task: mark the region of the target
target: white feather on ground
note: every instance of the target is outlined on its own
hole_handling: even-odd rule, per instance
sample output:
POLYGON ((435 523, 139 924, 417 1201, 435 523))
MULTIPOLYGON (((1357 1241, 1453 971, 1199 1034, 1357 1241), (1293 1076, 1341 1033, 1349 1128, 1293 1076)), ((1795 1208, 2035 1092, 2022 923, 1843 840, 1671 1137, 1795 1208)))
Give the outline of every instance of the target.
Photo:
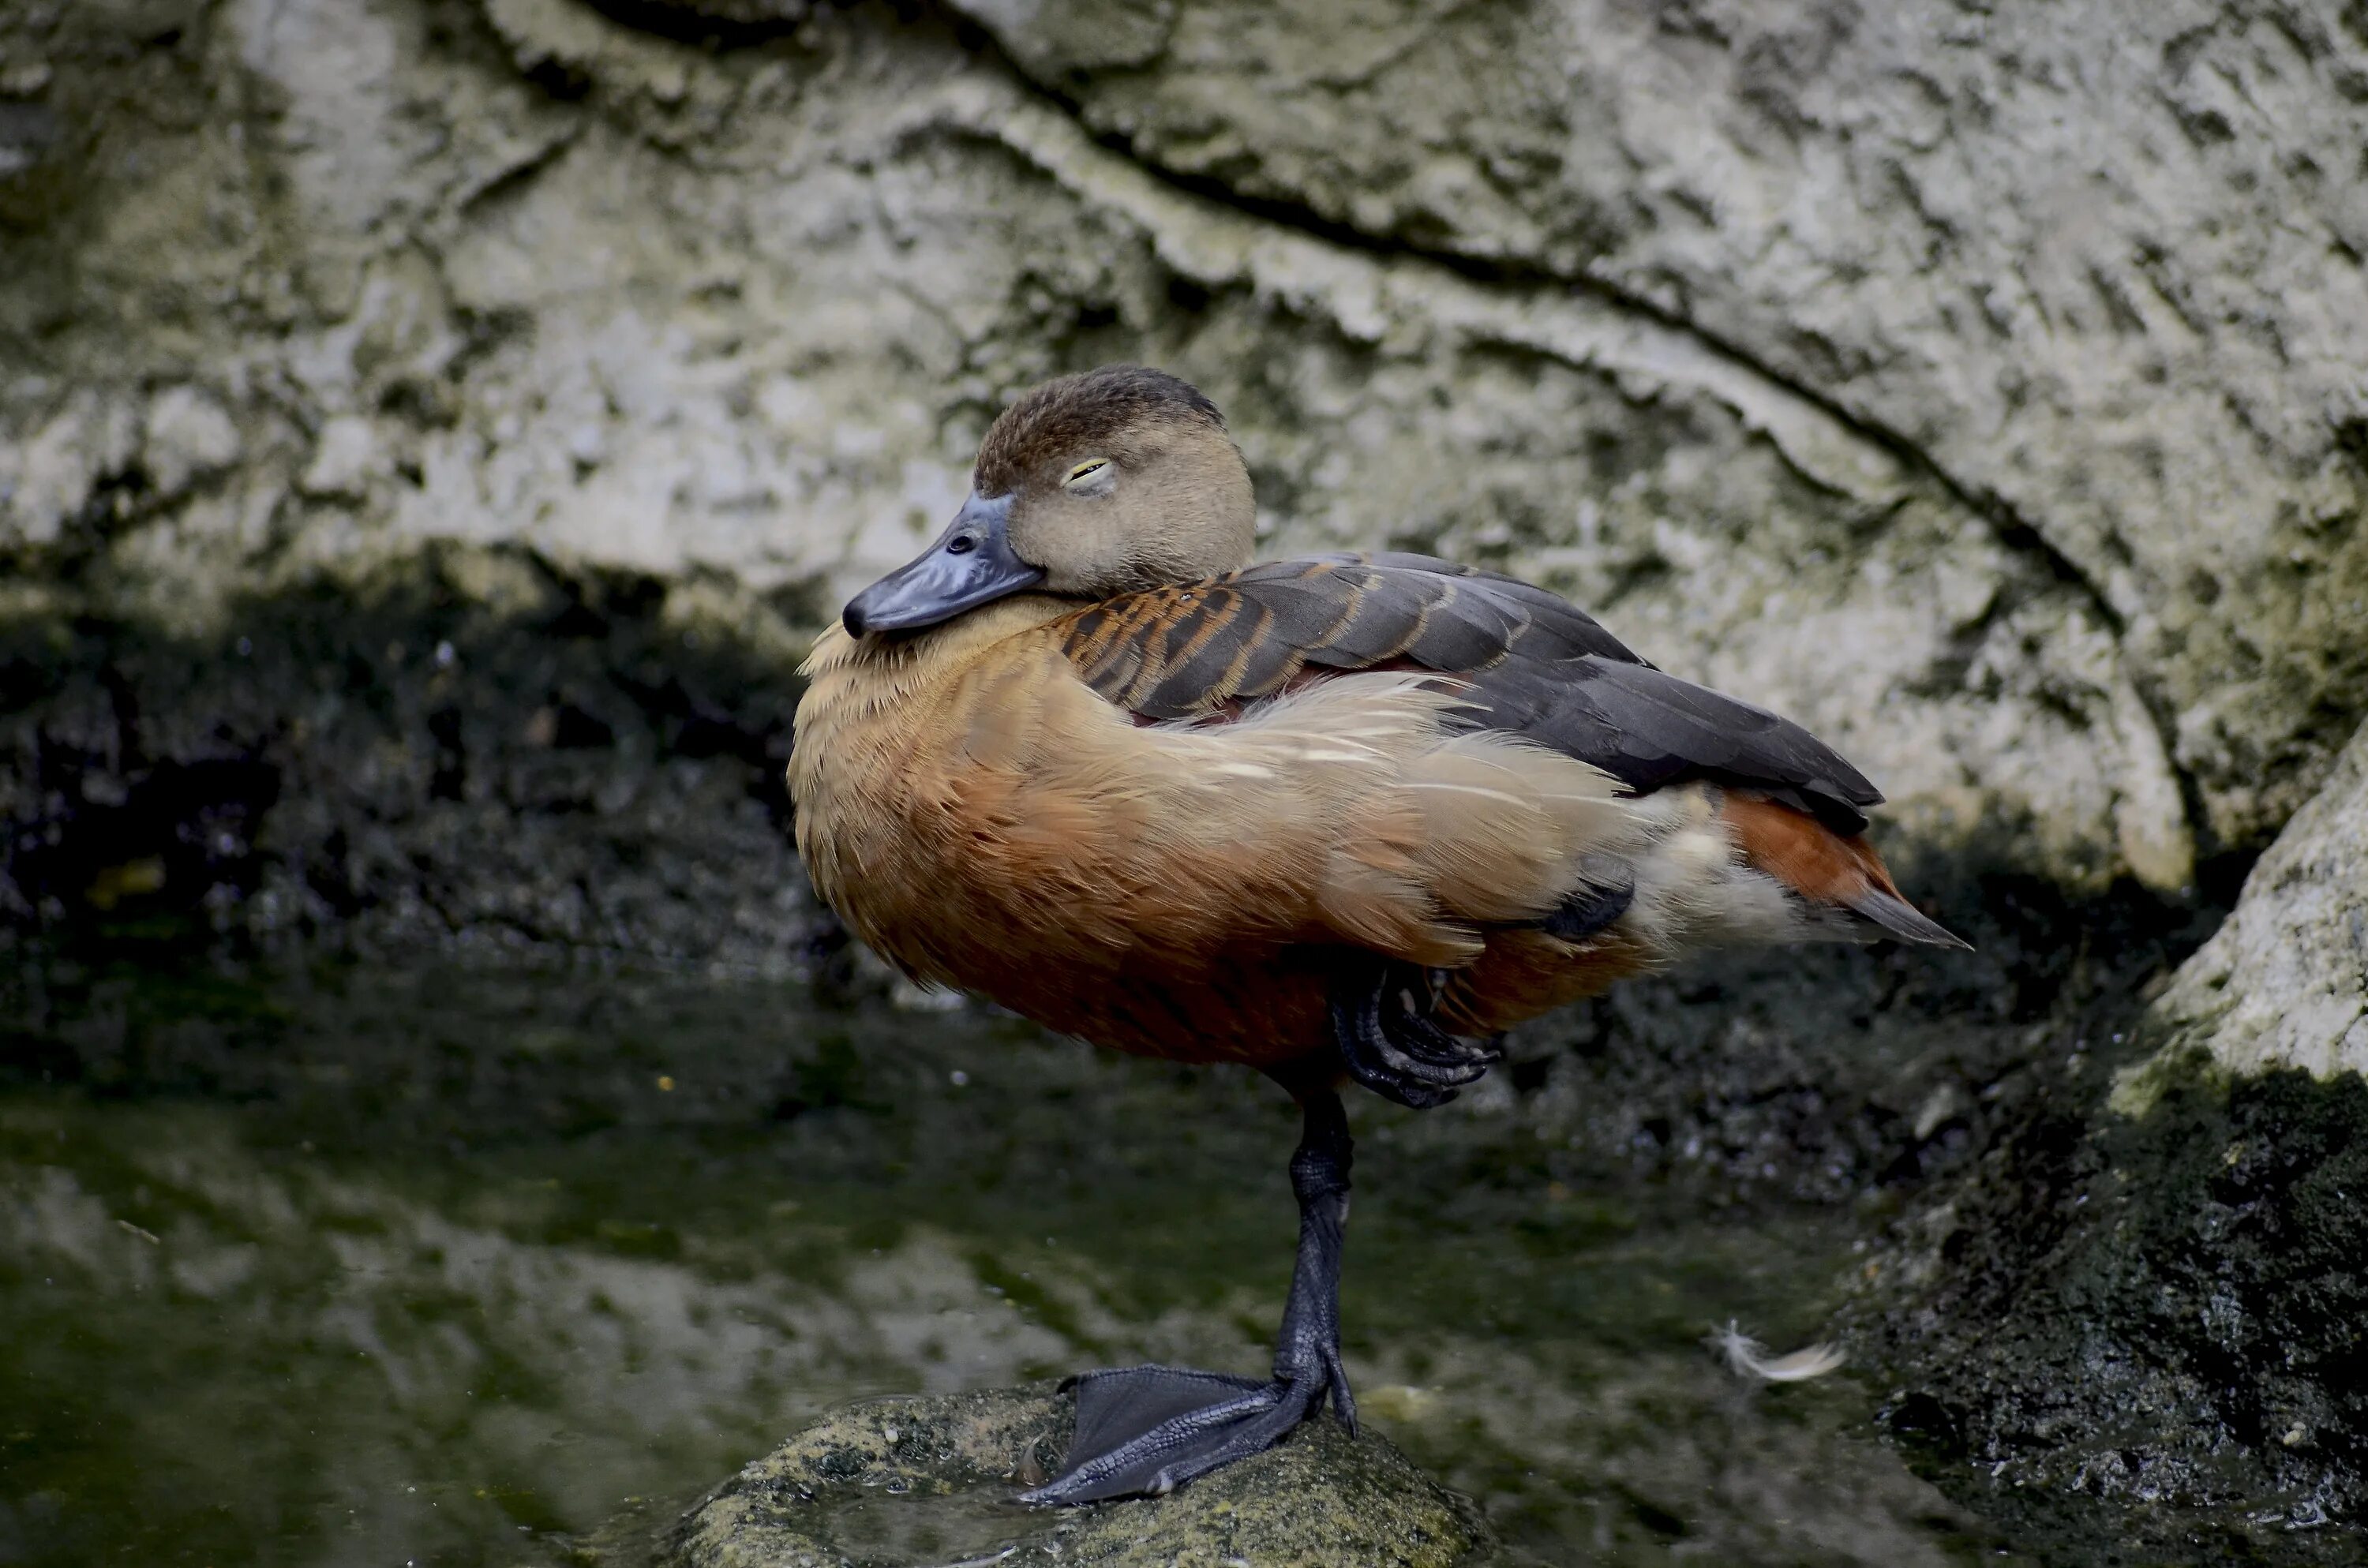
POLYGON ((1735 1320, 1721 1327, 1713 1326, 1705 1340, 1724 1359, 1735 1374, 1767 1381, 1784 1382, 1805 1381, 1828 1374, 1843 1365, 1847 1357, 1833 1345, 1815 1345, 1781 1356, 1770 1357, 1764 1345, 1740 1331, 1735 1320))

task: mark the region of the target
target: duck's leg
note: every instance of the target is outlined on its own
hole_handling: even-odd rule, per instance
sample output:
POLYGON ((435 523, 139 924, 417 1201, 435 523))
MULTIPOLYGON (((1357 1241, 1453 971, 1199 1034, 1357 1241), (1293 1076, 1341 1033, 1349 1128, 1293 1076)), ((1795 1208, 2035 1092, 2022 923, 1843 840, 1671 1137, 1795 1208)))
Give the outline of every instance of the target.
POLYGON ((1269 1448, 1320 1408, 1327 1394, 1343 1424, 1355 1430, 1354 1404, 1339 1358, 1338 1291, 1352 1148, 1343 1108, 1326 1072, 1323 1076, 1277 1074, 1303 1107, 1304 1134, 1290 1168, 1302 1220, 1296 1262, 1269 1381, 1155 1366, 1097 1371, 1076 1378, 1078 1425, 1062 1474, 1020 1497, 1030 1504, 1073 1504, 1137 1494, 1160 1494, 1208 1471, 1269 1448))

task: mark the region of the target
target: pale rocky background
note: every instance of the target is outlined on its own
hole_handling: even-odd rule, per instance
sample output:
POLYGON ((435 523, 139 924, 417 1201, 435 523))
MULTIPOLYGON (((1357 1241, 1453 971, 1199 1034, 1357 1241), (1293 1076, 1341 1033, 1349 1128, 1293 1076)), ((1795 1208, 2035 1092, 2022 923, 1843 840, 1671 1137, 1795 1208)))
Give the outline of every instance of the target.
POLYGON ((2188 886, 2198 855, 2260 845, 2307 795, 2368 700, 2368 27, 2356 6, 1153 5, 975 4, 973 13, 684 2, 595 9, 579 0, 14 0, 0 11, 0 199, 11 282, 0 302, 0 541, 16 584, 92 556, 165 616, 199 622, 235 587, 440 539, 504 544, 663 578, 689 613, 767 595, 793 634, 933 532, 962 494, 969 449, 1002 399, 1045 373, 1123 356, 1154 359, 1200 381, 1229 412, 1257 475, 1273 550, 1395 542, 1485 560, 1566 587, 1657 661, 1793 712, 1840 743, 1897 801, 1893 833, 1944 853, 1975 840, 2065 883, 2188 886))
POLYGON ((2362 908, 2360 721, 2368 713, 2368 9, 2357 0, 1938 0, 1087 3, 1084 0, 0 0, 0 909, 7 942, 164 901, 241 939, 368 929, 773 973, 837 972, 788 847, 780 774, 803 642, 848 591, 915 551, 959 503, 975 438, 1009 395, 1051 372, 1137 358, 1192 377, 1224 406, 1257 479, 1269 549, 1432 548, 1562 586, 1655 661, 1795 715, 1886 788, 1885 852, 1984 948, 1975 960, 1818 955, 1627 992, 1540 1036, 1487 1092, 1655 1172, 1704 1166, 1827 1199, 1883 1189, 1905 1210, 1869 1275, 1896 1430, 1936 1442, 1944 1487, 1976 1507, 2106 1542, 2180 1503, 2274 1561, 2368 1507, 2358 1219, 2362 908))
POLYGON ((2199 1054, 2218 1073, 2242 1076, 2290 1065, 2323 1078, 2368 1074, 2368 728, 2344 751, 2321 793, 2304 807, 2250 872, 2238 904, 2208 943, 2183 965, 2153 1012, 2163 1043, 2157 1057, 2128 1074, 2117 1091, 2116 1108, 2135 1115, 2146 1108, 2148 1095, 2185 1060, 2199 1054))

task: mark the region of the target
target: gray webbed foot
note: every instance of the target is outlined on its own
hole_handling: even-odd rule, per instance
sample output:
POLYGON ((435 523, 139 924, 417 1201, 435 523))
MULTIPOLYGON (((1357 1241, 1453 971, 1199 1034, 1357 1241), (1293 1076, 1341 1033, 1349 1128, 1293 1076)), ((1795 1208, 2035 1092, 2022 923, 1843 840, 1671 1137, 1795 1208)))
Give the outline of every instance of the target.
POLYGON ((1089 1372, 1075 1380, 1077 1402, 1077 1430, 1061 1475, 1019 1496, 1024 1503, 1066 1505, 1138 1494, 1159 1495, 1210 1471, 1272 1447, 1318 1410, 1328 1388, 1349 1418, 1346 1382, 1338 1379, 1336 1355, 1333 1372, 1265 1381, 1209 1372, 1154 1366, 1089 1372))

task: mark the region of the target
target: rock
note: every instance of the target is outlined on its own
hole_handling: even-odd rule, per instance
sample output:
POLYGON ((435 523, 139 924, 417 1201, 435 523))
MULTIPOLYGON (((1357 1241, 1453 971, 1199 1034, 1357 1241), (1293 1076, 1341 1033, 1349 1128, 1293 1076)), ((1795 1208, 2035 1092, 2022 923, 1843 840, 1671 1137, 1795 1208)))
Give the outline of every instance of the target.
POLYGON ((2117 1086, 2113 1108, 2123 1115, 2143 1115, 2166 1083, 2192 1066, 2192 1054, 2202 1051, 2215 1073, 2237 1078, 2294 1067, 2320 1079, 2368 1074, 2368 729, 2363 729, 2343 753, 2320 794, 2300 811, 2248 875, 2236 911, 2200 951, 2183 965, 2155 1010, 2156 1028, 2167 1040, 2153 1061, 2126 1074, 2117 1086))
POLYGON ((1391 544, 1448 551, 1565 586, 1660 662, 1791 712, 1832 736, 1892 793, 1891 844, 2095 893, 2123 877, 2177 894, 2213 851, 2265 840, 2331 756, 2334 728, 2368 709, 2368 656, 2339 631, 2368 588, 2352 407, 2357 264, 2300 265, 2305 229, 2346 234, 2356 173, 2294 160, 2348 135, 2349 33, 2302 28, 2275 83, 2266 23, 2179 49, 2148 8, 2097 7, 2044 37, 1935 9, 1879 26, 1838 11, 1777 20, 1711 7, 1682 26, 1609 9, 1235 15, 1216 2, 1110 16, 1072 6, 973 7, 1010 60, 935 15, 744 1, 483 0, 462 27, 396 8, 317 26, 311 12, 230 6, 177 32, 111 34, 108 8, 78 8, 40 46, 88 167, 16 239, 0 335, 27 372, 0 389, 0 537, 40 575, 94 551, 110 569, 78 583, 189 619, 279 575, 452 539, 525 545, 562 566, 733 581, 825 609, 932 535, 961 496, 969 449, 1001 399, 1045 373, 1118 357, 1156 359, 1202 381, 1226 408, 1256 472, 1273 550, 1391 544), (218 490, 142 492, 97 411, 235 363, 219 392, 242 449, 218 490), (2125 96, 2068 65, 2126 25, 2157 40, 2141 125, 2115 134, 2125 96), (2231 71, 2285 128, 2261 144, 2193 140, 2218 112, 2179 108, 2231 71), (2105 194, 2062 223, 2063 190, 2017 184, 2069 138, 2105 194), (229 72, 265 106, 233 138, 211 109, 229 72))
POLYGON ((593 0, 600 8, 619 20, 691 40, 713 39, 741 40, 790 31, 811 12, 810 0, 593 0))
POLYGON ((211 939, 268 947, 302 941, 368 950, 388 944, 624 955, 727 971, 806 974, 819 925, 790 843, 783 778, 802 646, 763 599, 626 574, 568 574, 516 553, 449 546, 317 585, 231 601, 216 624, 193 632, 135 619, 0 613, 0 685, 12 698, 0 721, 0 950, 116 922, 185 923, 211 939))
MULTIPOLYGON (((0 101, 0 180, 11 179, 33 169, 63 137, 64 127, 55 113, 41 105, 0 101)), ((0 79, 0 100, 36 94, 48 85, 46 67, 29 66, 12 70, 6 79, 0 79)))
POLYGON ((350 414, 331 419, 321 430, 313 460, 297 483, 307 497, 360 499, 367 495, 368 481, 388 466, 370 421, 350 414))
POLYGON ((684 1568, 793 1568, 860 1557, 883 1568, 967 1561, 1214 1568, 1235 1561, 1307 1568, 1440 1568, 1468 1560, 1489 1541, 1474 1506, 1431 1483, 1370 1427, 1353 1440, 1328 1415, 1306 1424, 1283 1446, 1212 1474, 1169 1495, 1065 1510, 1026 1510, 1011 1494, 1060 1459, 1075 1415, 1072 1401, 1045 1386, 860 1404, 828 1418, 749 1465, 687 1516, 674 1535, 669 1560, 684 1568))
POLYGON ((162 497, 177 497, 197 478, 217 472, 232 464, 240 453, 238 430, 218 401, 199 388, 180 384, 159 392, 148 406, 142 458, 151 483, 162 497))
POLYGON ((1888 1267, 1917 1280, 1893 1318, 1895 1365, 1904 1370, 1890 1418, 1949 1460, 1936 1478, 1971 1506, 2017 1521, 2019 1538, 2093 1551, 2120 1537, 2213 1560, 2354 1562, 2368 1546, 2368 731, 2344 751, 2323 794, 2305 807, 2253 869, 2233 915, 2176 973, 2144 1021, 2139 1039, 2152 1052, 2118 1074, 2109 1104, 2084 1128, 2062 1110, 2005 1141, 1970 1181, 1953 1184, 1919 1217, 1920 1242, 1888 1267))
POLYGON ((69 526, 93 508, 103 488, 126 474, 138 449, 137 409, 127 400, 104 396, 85 389, 76 391, 21 444, 0 454, 0 548, 53 545, 68 531, 69 526))

